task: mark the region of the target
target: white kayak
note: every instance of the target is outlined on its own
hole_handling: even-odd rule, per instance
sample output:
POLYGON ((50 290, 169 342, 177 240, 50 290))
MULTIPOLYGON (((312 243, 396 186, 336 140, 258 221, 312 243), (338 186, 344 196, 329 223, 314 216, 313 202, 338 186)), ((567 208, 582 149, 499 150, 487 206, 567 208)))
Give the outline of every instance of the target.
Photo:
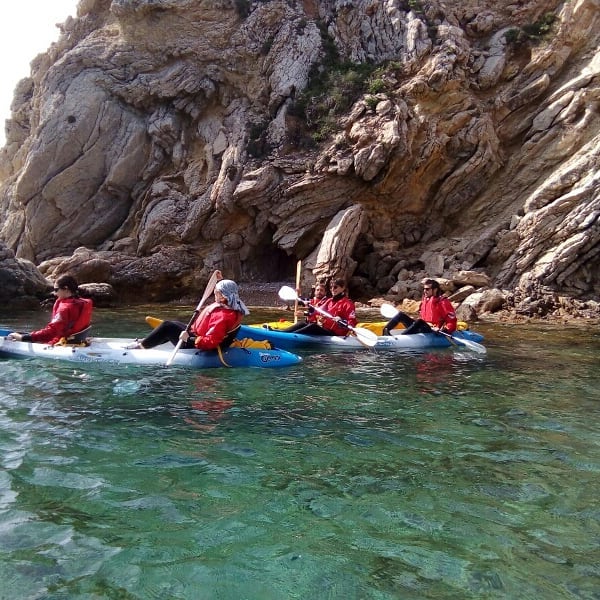
MULTIPOLYGON (((135 366, 156 365, 164 366, 173 352, 173 346, 169 342, 151 349, 126 349, 135 340, 122 338, 90 338, 88 345, 52 345, 28 342, 18 342, 6 338, 9 332, 5 330, 0 331, 0 356, 12 358, 37 358, 70 362, 82 365, 131 365, 135 366)), ((271 368, 291 366, 300 363, 302 359, 298 356, 285 350, 250 347, 232 346, 223 352, 188 349, 179 350, 171 365, 196 369, 224 367, 248 367, 271 368)))

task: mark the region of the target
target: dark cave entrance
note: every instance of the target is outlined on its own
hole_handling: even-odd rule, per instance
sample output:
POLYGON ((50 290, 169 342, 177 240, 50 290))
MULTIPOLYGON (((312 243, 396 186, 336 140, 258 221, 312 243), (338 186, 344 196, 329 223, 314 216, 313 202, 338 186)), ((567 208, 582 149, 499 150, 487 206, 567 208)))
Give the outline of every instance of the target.
POLYGON ((295 278, 297 258, 295 255, 289 255, 284 251, 273 244, 271 236, 269 236, 265 243, 257 246, 254 253, 247 258, 242 260, 242 280, 246 281, 261 282, 277 282, 286 281, 293 282, 295 278))

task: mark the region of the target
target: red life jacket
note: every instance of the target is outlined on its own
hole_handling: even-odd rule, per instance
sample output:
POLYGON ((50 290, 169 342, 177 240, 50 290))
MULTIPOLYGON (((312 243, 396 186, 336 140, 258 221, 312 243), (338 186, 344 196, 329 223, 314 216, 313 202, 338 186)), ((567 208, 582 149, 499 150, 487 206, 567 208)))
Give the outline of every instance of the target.
POLYGON ((76 297, 74 301, 80 309, 79 315, 73 323, 69 323, 68 331, 70 335, 80 332, 90 326, 93 308, 93 301, 88 298, 82 298, 76 297))

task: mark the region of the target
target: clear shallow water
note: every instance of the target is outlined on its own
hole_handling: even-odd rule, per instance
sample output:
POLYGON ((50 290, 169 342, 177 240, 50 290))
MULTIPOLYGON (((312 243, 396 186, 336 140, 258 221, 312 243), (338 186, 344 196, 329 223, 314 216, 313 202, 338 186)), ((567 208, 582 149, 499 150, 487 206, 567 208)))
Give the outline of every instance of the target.
MULTIPOLYGON (((81 370, 65 365, 0 359, 0 598, 213 599, 577 598, 600 599, 600 373, 600 332, 596 328, 489 326, 477 328, 487 336, 488 355, 449 351, 410 354, 365 352, 305 355, 304 365, 281 371, 143 369, 81 370)), ((142 310, 97 313, 97 335, 143 335, 142 310)), ((37 314, 3 319, 3 324, 36 325, 45 316, 37 314)))

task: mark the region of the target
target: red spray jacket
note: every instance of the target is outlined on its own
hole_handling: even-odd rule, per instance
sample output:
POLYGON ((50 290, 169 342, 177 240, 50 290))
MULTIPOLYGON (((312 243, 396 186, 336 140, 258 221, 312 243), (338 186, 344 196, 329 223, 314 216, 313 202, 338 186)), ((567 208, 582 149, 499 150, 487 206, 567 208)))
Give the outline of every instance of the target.
POLYGON ((207 307, 195 321, 192 325, 191 330, 192 335, 196 336, 195 345, 198 348, 204 350, 211 350, 215 349, 224 341, 226 337, 236 329, 241 323, 243 315, 239 312, 218 303, 213 303, 207 307))
POLYGON ((57 299, 54 303, 51 322, 42 329, 31 332, 31 341, 38 343, 45 343, 56 344, 60 339, 81 331, 90 325, 93 305, 92 300, 85 298, 70 297, 62 299, 57 299))
MULTIPOLYGON (((344 320, 350 325, 354 327, 357 323, 354 303, 345 295, 340 298, 328 298, 326 302, 319 307, 334 317, 339 317, 344 320)), ((338 323, 334 320, 322 315, 317 318, 320 326, 332 332, 332 335, 346 336, 350 331, 338 323)))
POLYGON ((424 296, 421 303, 420 310, 420 315, 423 320, 440 328, 444 327, 450 333, 454 332, 457 327, 457 318, 453 307, 450 301, 444 296, 432 296, 428 297, 424 296))

